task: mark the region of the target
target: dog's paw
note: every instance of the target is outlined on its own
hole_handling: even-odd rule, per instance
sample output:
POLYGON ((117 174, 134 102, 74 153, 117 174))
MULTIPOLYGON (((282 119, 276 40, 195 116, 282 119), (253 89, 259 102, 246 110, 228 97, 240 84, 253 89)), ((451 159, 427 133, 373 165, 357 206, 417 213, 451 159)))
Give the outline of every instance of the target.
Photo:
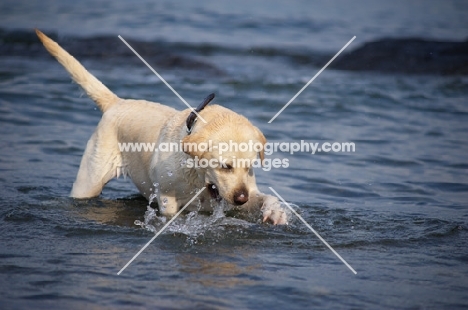
POLYGON ((276 225, 288 225, 288 213, 286 209, 282 207, 280 202, 277 197, 272 196, 268 195, 264 199, 263 205, 261 209, 263 216, 263 222, 269 221, 276 225))

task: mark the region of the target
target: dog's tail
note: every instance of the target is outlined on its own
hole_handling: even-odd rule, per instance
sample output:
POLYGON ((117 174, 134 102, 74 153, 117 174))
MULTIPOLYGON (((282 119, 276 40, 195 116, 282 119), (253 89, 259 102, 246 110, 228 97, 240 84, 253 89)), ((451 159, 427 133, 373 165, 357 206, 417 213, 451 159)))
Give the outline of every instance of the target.
POLYGON ((90 73, 72 56, 55 42, 36 28, 36 34, 50 54, 56 58, 65 68, 70 74, 74 81, 80 85, 86 92, 90 98, 94 100, 103 113, 107 110, 120 99, 94 76, 90 73))

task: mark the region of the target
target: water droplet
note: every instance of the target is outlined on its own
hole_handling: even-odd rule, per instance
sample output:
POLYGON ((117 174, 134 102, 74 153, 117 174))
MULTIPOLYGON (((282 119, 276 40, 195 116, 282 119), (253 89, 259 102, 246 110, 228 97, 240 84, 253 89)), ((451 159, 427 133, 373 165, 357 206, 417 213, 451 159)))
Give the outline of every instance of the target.
POLYGON ((216 185, 213 184, 212 187, 212 189, 216 189, 216 185))
POLYGON ((153 186, 156 188, 160 187, 159 186, 159 183, 155 182, 154 184, 153 182, 153 186))
POLYGON ((163 197, 163 204, 167 204, 168 200, 166 196, 164 199, 163 197))
POLYGON ((172 176, 173 175, 172 171, 168 171, 167 174, 168 176, 172 176))
POLYGON ((149 199, 149 203, 150 205, 152 201, 157 197, 157 193, 156 192, 152 194, 150 194, 149 199))

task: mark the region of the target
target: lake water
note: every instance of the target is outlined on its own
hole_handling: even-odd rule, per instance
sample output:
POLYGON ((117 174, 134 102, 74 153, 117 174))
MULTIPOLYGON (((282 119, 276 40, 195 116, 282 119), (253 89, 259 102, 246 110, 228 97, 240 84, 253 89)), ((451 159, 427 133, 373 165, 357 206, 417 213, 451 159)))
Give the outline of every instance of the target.
POLYGON ((337 309, 459 309, 468 307, 468 76, 413 75, 327 69, 271 123, 267 122, 321 69, 297 58, 297 53, 331 57, 355 35, 349 51, 371 40, 386 37, 413 37, 443 40, 465 40, 468 36, 466 19, 468 6, 464 1, 402 1, 380 2, 370 1, 284 1, 196 2, 168 1, 58 1, 3 1, 0 5, 0 305, 2 309, 142 309, 146 308, 203 309, 295 309, 314 308, 337 309), (87 141, 102 115, 93 102, 72 82, 63 68, 47 54, 33 34, 34 26, 53 36, 120 97, 149 99, 183 110, 185 105, 117 38, 118 34, 135 45, 161 75, 194 107, 211 92, 216 92, 216 102, 248 117, 265 135, 270 142, 355 142, 355 153, 273 153, 270 158, 288 158, 290 167, 256 172, 260 189, 267 194, 270 186, 296 207, 303 218, 357 271, 356 276, 297 218, 285 227, 192 213, 180 217, 120 275, 116 274, 155 234, 134 224, 145 219, 147 203, 128 179, 110 181, 99 198, 82 200, 68 198, 87 141))

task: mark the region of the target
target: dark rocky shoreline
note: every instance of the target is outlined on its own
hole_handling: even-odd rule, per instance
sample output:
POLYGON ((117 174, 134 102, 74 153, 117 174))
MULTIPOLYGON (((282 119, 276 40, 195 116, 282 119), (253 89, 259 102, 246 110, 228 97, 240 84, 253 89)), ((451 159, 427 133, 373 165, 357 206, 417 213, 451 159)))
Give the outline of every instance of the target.
MULTIPOLYGON (((353 50, 341 54, 329 67, 337 70, 368 71, 386 73, 419 74, 468 75, 468 41, 458 42, 447 42, 414 38, 387 38, 371 42, 367 42, 353 50)), ((129 38, 128 42, 137 49, 142 56, 165 68, 170 67, 201 70, 219 74, 224 71, 207 62, 196 59, 192 55, 227 54, 242 54, 278 58, 293 62, 316 67, 321 67, 334 55, 321 52, 306 50, 296 50, 277 48, 254 48, 247 50, 234 47, 226 47, 203 43, 199 44, 174 43, 157 41, 153 42, 140 41, 129 38)), ((139 61, 127 47, 114 36, 101 36, 86 38, 68 37, 60 38, 59 43, 73 55, 79 58, 93 58, 120 59, 124 56, 127 61, 139 61)), ((33 30, 10 30, 0 29, 0 56, 48 57, 47 53, 37 38, 33 30)), ((57 34, 47 32, 52 38, 57 39, 57 34)))
POLYGON ((331 67, 336 69, 358 71, 373 71, 393 73, 426 74, 461 75, 468 75, 468 40, 463 42, 446 42, 426 40, 415 38, 408 38, 406 39, 383 39, 373 42, 369 42, 348 53, 343 54, 333 63, 331 67))

